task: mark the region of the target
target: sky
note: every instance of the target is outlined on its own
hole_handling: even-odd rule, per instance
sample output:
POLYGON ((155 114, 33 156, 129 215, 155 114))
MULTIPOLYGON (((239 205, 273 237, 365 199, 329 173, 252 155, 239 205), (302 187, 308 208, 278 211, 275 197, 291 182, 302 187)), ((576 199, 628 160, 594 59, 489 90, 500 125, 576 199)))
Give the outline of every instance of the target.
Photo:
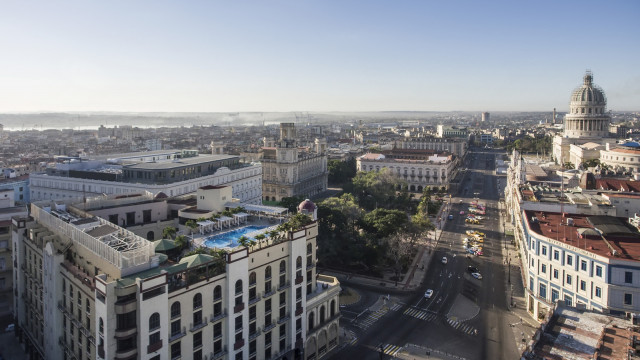
POLYGON ((0 112, 81 111, 197 112, 342 111, 534 111, 567 110, 571 91, 580 84, 587 68, 593 72, 594 82, 606 91, 609 109, 616 111, 640 110, 640 1, 489 1, 315 0, 197 1, 193 0, 29 1, 0 1, 0 112))

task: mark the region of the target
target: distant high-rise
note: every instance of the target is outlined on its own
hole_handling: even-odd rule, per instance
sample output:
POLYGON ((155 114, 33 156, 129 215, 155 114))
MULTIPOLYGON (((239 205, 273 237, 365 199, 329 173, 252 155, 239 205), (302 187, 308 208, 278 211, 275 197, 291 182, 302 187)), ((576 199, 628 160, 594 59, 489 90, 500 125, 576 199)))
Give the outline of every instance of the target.
POLYGON ((489 121, 490 119, 490 113, 488 112, 483 112, 482 115, 482 120, 481 120, 482 122, 489 121))

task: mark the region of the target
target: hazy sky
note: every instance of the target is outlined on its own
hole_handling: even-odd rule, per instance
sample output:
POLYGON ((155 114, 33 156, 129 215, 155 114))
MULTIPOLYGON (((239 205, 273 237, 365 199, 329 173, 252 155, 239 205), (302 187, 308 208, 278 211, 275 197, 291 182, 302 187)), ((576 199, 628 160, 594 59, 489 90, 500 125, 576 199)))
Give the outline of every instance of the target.
POLYGON ((640 110, 640 0, 619 1, 444 1, 338 0, 180 1, 142 0, 0 1, 0 112, 63 111, 367 111, 388 110, 549 111, 554 107, 566 112, 571 91, 580 84, 586 68, 593 70, 594 82, 606 90, 609 110, 640 110))

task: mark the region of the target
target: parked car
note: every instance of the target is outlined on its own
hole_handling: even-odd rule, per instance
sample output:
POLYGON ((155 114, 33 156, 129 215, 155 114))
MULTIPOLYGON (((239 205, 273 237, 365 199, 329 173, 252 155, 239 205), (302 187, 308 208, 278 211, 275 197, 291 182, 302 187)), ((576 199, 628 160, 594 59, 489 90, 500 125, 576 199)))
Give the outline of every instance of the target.
POLYGON ((447 264, 448 262, 448 260, 446 256, 444 257, 443 257, 441 261, 442 261, 443 264, 447 264))
POLYGON ((476 272, 475 272, 471 274, 473 277, 479 280, 482 279, 482 275, 480 273, 476 272))
POLYGON ((430 299, 431 298, 433 294, 433 290, 432 289, 428 289, 425 293, 425 297, 426 299, 430 299))

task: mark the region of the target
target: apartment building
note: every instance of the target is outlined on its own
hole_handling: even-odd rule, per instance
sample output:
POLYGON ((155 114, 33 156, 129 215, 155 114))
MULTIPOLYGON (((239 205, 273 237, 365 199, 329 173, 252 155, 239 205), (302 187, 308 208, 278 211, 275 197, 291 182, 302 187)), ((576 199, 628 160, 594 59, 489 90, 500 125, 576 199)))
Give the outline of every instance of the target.
MULTIPOLYGON (((33 203, 30 217, 13 217, 12 238, 15 249, 13 262, 22 270, 17 276, 14 285, 17 306, 14 310, 18 335, 33 359, 283 359, 319 359, 337 345, 340 313, 338 301, 340 286, 335 278, 316 274, 317 224, 312 217, 290 230, 265 228, 269 237, 255 244, 214 249, 183 257, 176 262, 169 261, 166 255, 154 251, 153 243, 104 219, 90 215, 78 206, 57 202, 33 203)), ((300 208, 310 214, 313 204, 303 203, 300 208)))

